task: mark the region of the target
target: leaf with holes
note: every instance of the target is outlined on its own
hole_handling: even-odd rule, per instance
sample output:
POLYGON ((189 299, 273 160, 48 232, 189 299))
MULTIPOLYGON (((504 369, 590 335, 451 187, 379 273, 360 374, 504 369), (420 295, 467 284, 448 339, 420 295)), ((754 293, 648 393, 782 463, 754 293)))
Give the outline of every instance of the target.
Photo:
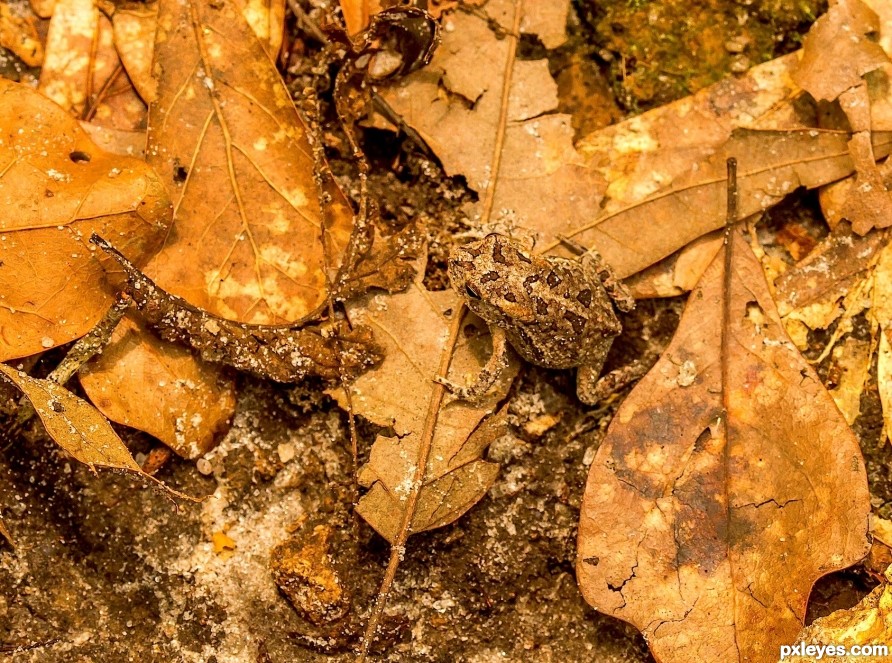
POLYGON ((0 219, 0 361, 29 355, 69 342, 90 330, 112 303, 114 292, 101 265, 114 262, 89 244, 89 236, 95 231, 118 242, 138 262, 142 263, 155 247, 169 220, 169 202, 162 185, 152 170, 141 160, 108 154, 93 144, 75 120, 42 95, 25 86, 0 79, 0 198, 5 212, 0 219))

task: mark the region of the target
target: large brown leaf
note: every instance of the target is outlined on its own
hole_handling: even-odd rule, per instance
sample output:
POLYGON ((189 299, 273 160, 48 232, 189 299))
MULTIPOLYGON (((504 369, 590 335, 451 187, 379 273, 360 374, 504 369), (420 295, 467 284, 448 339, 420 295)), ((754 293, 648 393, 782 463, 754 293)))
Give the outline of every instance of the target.
POLYGON ((856 440, 809 364, 800 356, 784 332, 760 268, 744 238, 735 232, 693 291, 675 337, 666 352, 619 409, 591 467, 582 507, 577 564, 578 582, 587 601, 601 611, 630 622, 643 631, 657 660, 665 662, 697 660, 775 662, 779 645, 792 642, 803 623, 810 588, 818 577, 856 562, 867 552, 867 519, 870 508, 864 466, 856 440))
POLYGON ((169 201, 156 174, 141 160, 107 154, 92 143, 74 119, 49 100, 25 86, 0 80, 0 200, 5 211, 0 220, 0 360, 25 356, 69 342, 89 331, 112 302, 113 293, 101 264, 111 262, 88 244, 89 236, 95 231, 118 242, 138 262, 143 262, 155 246, 169 219, 169 201))
MULTIPOLYGON (((175 205, 173 225, 163 247, 144 270, 159 286, 220 317, 247 323, 287 323, 300 320, 319 310, 327 302, 327 282, 337 268, 352 227, 352 211, 340 190, 328 190, 332 203, 323 215, 314 175, 315 163, 305 128, 274 65, 242 13, 242 3, 160 1, 154 58, 157 84, 149 114, 148 159, 164 179, 175 205)), ((215 368, 196 365, 198 360, 145 332, 140 343, 117 334, 114 355, 97 357, 84 384, 89 395, 114 419, 152 432, 190 457, 205 450, 228 417, 234 395, 231 383, 215 368), (193 392, 204 396, 185 400, 169 389, 142 391, 142 367, 172 356, 191 377, 193 392), (203 421, 191 438, 184 440, 176 422, 203 421), (132 414, 152 409, 166 413, 160 420, 132 414), (219 404, 206 401, 209 394, 219 394, 219 404)), ((117 12, 120 40, 132 24, 132 34, 145 35, 153 18, 150 12, 117 12)), ((137 49, 128 59, 138 69, 146 56, 137 49)))
POLYGON ((154 67, 159 76, 157 99, 150 107, 147 157, 168 188, 175 205, 174 223, 165 245, 145 271, 160 287, 213 314, 240 321, 261 324, 287 324, 317 311, 327 302, 327 278, 331 277, 352 229, 352 211, 340 190, 330 190, 331 203, 323 214, 313 174, 315 165, 306 130, 275 67, 234 3, 228 1, 211 3, 160 0, 154 67))

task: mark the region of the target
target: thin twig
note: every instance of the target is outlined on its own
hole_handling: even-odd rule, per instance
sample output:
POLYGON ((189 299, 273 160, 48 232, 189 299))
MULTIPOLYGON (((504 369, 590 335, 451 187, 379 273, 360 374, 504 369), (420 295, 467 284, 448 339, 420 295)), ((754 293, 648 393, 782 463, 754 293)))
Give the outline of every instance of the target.
POLYGON ((522 14, 522 0, 515 0, 512 28, 508 37, 508 50, 503 79, 503 85, 499 119, 492 158, 490 162, 490 173, 489 182, 486 190, 481 218, 481 223, 487 223, 491 217, 499 175, 507 125, 509 100, 522 14))
MULTIPOLYGON (((391 545, 389 562, 366 626, 356 663, 364 663, 367 659, 370 647, 375 638, 389 593, 392 587, 397 569, 405 551, 405 545, 410 533, 411 524, 423 485, 439 413, 445 393, 445 387, 435 381, 419 443, 419 449, 410 491, 407 495, 400 527, 391 545)), ((456 312, 449 331, 449 336, 442 352, 437 374, 442 377, 446 377, 452 360, 454 348, 458 340, 465 311, 463 306, 456 312)))

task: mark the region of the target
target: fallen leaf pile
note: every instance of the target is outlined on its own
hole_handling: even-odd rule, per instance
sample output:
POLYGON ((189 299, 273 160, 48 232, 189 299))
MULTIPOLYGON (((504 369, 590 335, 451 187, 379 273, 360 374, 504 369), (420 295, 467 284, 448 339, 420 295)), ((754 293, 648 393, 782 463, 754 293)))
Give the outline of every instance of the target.
MULTIPOLYGON (((688 295, 674 338, 621 404, 585 463, 591 465, 580 508, 576 562, 578 589, 593 608, 637 627, 657 661, 773 662, 788 643, 888 644, 890 588, 884 583, 858 605, 805 625, 811 589, 822 576, 858 563, 874 548, 864 568, 879 579, 889 537, 863 460, 865 396, 875 393, 884 418, 881 444, 892 437, 892 165, 892 59, 892 6, 879 0, 838 0, 814 23, 800 51, 762 64, 693 95, 577 137, 552 73, 567 43, 572 3, 523 0, 431 4, 430 14, 375 0, 341 0, 341 28, 316 26, 299 3, 290 3, 304 41, 285 30, 285 0, 159 0, 153 3, 59 0, 0 6, 0 45, 40 72, 35 87, 0 79, 0 355, 2 380, 21 392, 16 427, 34 414, 66 455, 90 468, 121 470, 153 483, 109 422, 138 429, 219 483, 222 472, 205 458, 229 428, 244 381, 296 384, 316 408, 346 413, 355 472, 349 507, 390 545, 390 560, 372 607, 354 604, 333 552, 336 528, 317 515, 290 528, 291 537, 273 548, 271 581, 321 629, 346 619, 361 662, 385 639, 386 603, 413 535, 451 525, 484 498, 500 476, 488 448, 519 446, 508 420, 520 364, 516 356, 490 392, 476 400, 458 399, 439 380, 470 384, 494 351, 488 326, 463 305, 480 294, 441 288, 443 263, 415 255, 451 233, 453 242, 497 231, 528 240, 536 253, 572 257, 566 238, 599 252, 639 298, 688 295), (388 225, 369 194, 371 175, 391 175, 410 162, 402 152, 365 160, 354 139, 361 124, 379 139, 389 130, 408 134, 465 193, 462 226, 425 227, 426 211, 387 201, 411 222, 388 225), (772 217, 780 202, 812 190, 817 222, 772 217), (82 340, 65 356, 66 377, 38 377, 65 345, 115 328, 81 360, 82 340), (441 42, 429 63, 408 21, 426 25, 426 50, 441 42), (346 174, 326 161, 336 151, 358 160, 346 174), (302 68, 312 43, 323 45, 324 63, 302 68), (375 431, 367 449, 359 431, 375 431)), ((225 525, 213 530, 210 546, 222 565, 252 545, 225 525)), ((258 459, 248 481, 294 492, 299 485, 268 482, 290 458, 258 459)), ((547 424, 536 436, 558 445, 571 434, 558 413, 535 410, 547 424)), ((0 546, 15 545, 15 524, 0 518, 0 546)), ((600 422, 614 409, 613 397, 587 415, 600 422)), ((408 165, 398 173, 399 187, 412 175, 408 165)), ((553 316, 547 306, 521 315, 553 316)), ((314 5, 313 16, 338 16, 314 5)))

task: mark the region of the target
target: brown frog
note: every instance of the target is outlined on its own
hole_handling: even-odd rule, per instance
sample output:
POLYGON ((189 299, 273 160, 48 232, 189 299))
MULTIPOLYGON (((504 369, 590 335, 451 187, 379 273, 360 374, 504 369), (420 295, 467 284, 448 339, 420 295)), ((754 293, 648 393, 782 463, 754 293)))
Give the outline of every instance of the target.
POLYGON ((491 234, 483 239, 455 248, 449 258, 448 271, 453 288, 465 298, 468 307, 489 324, 493 339, 493 354, 473 384, 463 387, 440 380, 461 398, 474 398, 488 392, 507 364, 506 339, 524 359, 539 366, 558 369, 577 368, 577 396, 588 405, 596 403, 641 373, 638 367, 626 367, 599 378, 607 354, 615 337, 621 333, 621 325, 614 308, 627 313, 635 307, 634 298, 596 251, 576 247, 585 252, 579 260, 529 254, 517 242, 503 235, 491 234))

